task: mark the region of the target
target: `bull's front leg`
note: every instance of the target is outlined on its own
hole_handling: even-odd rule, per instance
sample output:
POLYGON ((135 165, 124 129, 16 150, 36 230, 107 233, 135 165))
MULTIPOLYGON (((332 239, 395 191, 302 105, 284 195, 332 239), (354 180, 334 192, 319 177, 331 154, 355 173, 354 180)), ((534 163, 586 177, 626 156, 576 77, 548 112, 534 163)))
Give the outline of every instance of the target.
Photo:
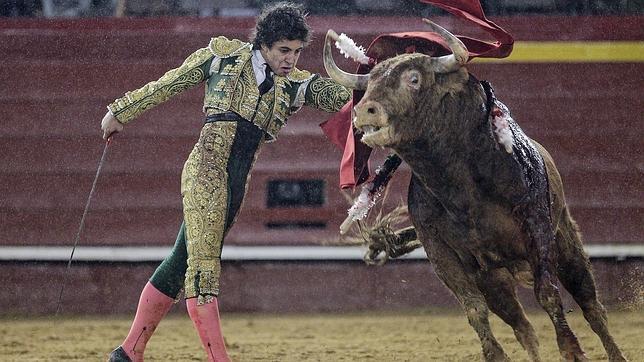
POLYGON ((524 229, 527 234, 527 250, 534 277, 534 290, 537 301, 548 314, 555 328, 558 346, 563 359, 567 361, 588 361, 576 337, 566 321, 555 273, 555 258, 556 248, 554 244, 555 237, 550 217, 547 197, 542 197, 538 202, 527 202, 525 206, 519 210, 525 217, 524 229))
MULTIPOLYGON (((472 274, 468 274, 459 258, 455 252, 445 244, 439 241, 433 241, 431 242, 424 242, 425 248, 429 259, 433 265, 436 273, 441 280, 452 292, 459 301, 467 316, 469 323, 476 332, 480 340, 483 354, 485 361, 508 361, 510 360, 494 336, 491 329, 489 321, 489 310, 485 298, 472 278, 472 274)), ((420 240, 429 240, 420 235, 419 234, 420 240)))

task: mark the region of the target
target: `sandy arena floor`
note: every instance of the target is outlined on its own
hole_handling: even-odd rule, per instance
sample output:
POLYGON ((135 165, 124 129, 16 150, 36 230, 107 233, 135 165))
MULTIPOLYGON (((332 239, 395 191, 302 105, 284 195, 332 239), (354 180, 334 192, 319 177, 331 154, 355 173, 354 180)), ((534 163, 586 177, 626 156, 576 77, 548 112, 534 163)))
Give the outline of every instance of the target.
MULTIPOLYGON (((234 361, 479 361, 481 357, 478 339, 463 315, 455 311, 444 312, 433 310, 403 313, 390 312, 353 314, 274 315, 252 314, 222 314, 223 326, 229 352, 234 361)), ((36 319, 6 318, 0 319, 0 361, 104 361, 110 350, 118 345, 129 329, 130 315, 114 318, 44 318, 36 319)), ((175 313, 163 321, 147 347, 146 361, 201 361, 206 359, 188 317, 175 313)), ((627 357, 632 361, 644 361, 644 310, 626 312, 611 311, 609 315, 611 331, 627 357)), ((598 338, 590 329, 579 311, 568 313, 569 321, 591 361, 606 360, 605 355, 598 338)), ((559 361, 554 331, 544 312, 532 311, 529 317, 538 333, 541 345, 541 355, 544 361, 559 361)), ((527 361, 527 355, 516 341, 511 329, 494 316, 491 322, 497 338, 514 361, 527 361)))

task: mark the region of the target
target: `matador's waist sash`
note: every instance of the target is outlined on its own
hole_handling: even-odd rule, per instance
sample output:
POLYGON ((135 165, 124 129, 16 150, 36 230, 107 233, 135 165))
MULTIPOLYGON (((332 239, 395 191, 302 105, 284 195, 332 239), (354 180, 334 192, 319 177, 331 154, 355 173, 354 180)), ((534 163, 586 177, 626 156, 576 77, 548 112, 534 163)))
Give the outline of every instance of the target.
POLYGON ((205 123, 210 123, 218 121, 246 121, 245 119, 238 114, 234 112, 224 112, 222 113, 214 113, 206 116, 205 121, 205 123))

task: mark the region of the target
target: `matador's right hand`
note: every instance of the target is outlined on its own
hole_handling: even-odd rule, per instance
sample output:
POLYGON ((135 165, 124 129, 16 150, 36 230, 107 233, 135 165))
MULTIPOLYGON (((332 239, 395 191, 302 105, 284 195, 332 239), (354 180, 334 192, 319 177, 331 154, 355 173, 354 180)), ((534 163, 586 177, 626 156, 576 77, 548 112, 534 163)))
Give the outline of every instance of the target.
POLYGON ((112 113, 108 111, 102 120, 101 124, 101 128, 103 132, 103 139, 106 140, 114 133, 122 131, 124 127, 112 113))

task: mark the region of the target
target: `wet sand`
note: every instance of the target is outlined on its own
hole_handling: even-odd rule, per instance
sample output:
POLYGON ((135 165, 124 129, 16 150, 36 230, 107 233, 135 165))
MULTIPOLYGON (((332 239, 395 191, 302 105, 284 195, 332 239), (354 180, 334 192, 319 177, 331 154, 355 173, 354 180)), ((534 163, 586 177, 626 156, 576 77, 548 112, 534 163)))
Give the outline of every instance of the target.
MULTIPOLYGON (((409 312, 369 312, 353 314, 320 314, 276 315, 223 313, 222 318, 229 353, 234 361, 482 361, 478 339, 460 311, 425 310, 409 312)), ((4 317, 0 319, 0 361, 104 361, 110 350, 119 344, 128 331, 131 316, 108 317, 38 318, 33 319, 4 317)), ((181 313, 173 313, 163 321, 150 342, 145 355, 147 361, 205 361, 205 355, 189 318, 181 313)), ((644 310, 631 311, 610 311, 609 318, 611 332, 627 357, 632 361, 644 361, 644 310)), ((568 313, 569 322, 591 361, 607 360, 600 342, 590 329, 579 310, 568 313)), ((529 317, 539 336, 541 357, 545 361, 559 361, 553 328, 545 313, 536 310, 529 313, 529 317)), ((528 357, 515 339, 511 329, 496 317, 491 317, 493 332, 513 361, 527 361, 528 357)))

